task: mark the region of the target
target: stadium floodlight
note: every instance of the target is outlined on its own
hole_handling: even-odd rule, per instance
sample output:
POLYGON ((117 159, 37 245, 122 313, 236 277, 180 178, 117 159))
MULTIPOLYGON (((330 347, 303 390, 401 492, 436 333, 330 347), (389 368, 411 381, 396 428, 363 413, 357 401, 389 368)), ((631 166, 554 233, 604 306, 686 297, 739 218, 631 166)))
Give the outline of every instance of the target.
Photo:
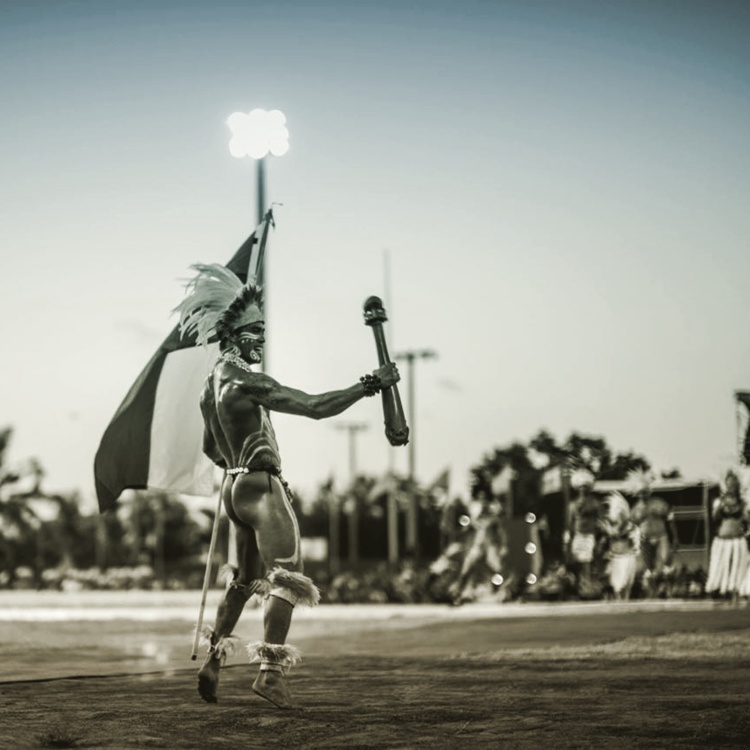
POLYGON ((259 160, 270 154, 274 156, 282 156, 289 150, 289 132, 286 126, 286 117, 280 110, 267 111, 262 109, 253 109, 248 113, 236 112, 229 116, 227 123, 232 133, 229 148, 231 155, 236 158, 243 158, 247 156, 253 159, 259 160))

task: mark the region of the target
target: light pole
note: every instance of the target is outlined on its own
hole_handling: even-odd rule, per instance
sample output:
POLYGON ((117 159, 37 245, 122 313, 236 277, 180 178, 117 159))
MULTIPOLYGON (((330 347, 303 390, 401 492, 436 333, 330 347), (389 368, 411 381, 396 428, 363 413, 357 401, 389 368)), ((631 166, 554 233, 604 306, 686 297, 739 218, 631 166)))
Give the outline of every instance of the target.
MULTIPOLYGON (((262 223, 266 211, 265 160, 268 154, 281 157, 289 150, 289 135, 284 114, 278 110, 254 109, 247 113, 235 112, 228 117, 227 124, 232 134, 229 144, 229 150, 232 156, 239 159, 248 157, 256 161, 257 227, 262 223)), ((266 287, 265 260, 258 268, 256 282, 263 288, 265 324, 268 330, 268 291, 266 287)), ((236 563, 236 533, 234 524, 230 524, 228 547, 228 559, 232 564, 236 563)), ((268 346, 266 343, 264 355, 260 365, 261 372, 266 372, 268 346)))
POLYGON ((341 423, 335 425, 336 429, 348 431, 350 488, 350 511, 348 515, 348 532, 349 542, 348 555, 350 563, 356 563, 359 557, 358 542, 358 516, 357 499, 355 493, 355 485, 357 473, 356 452, 356 437, 358 433, 367 429, 369 425, 362 423, 341 423))
POLYGON ((411 492, 407 516, 406 537, 406 544, 407 552, 411 552, 417 559, 419 555, 418 524, 418 504, 415 490, 416 486, 416 465, 415 392, 414 363, 418 359, 430 359, 438 356, 433 350, 408 350, 394 355, 394 360, 404 360, 407 364, 408 420, 410 431, 408 449, 408 474, 410 482, 411 492))
MULTIPOLYGON (((262 109, 254 109, 248 113, 236 112, 229 116, 227 123, 232 133, 229 145, 229 150, 232 156, 239 159, 249 157, 256 161, 257 197, 257 226, 263 221, 266 211, 265 161, 268 154, 281 157, 289 150, 289 135, 284 114, 278 110, 267 111, 262 109)), ((268 291, 266 287, 265 269, 262 265, 258 270, 257 282, 264 290, 266 317, 266 327, 268 327, 267 315, 268 305, 268 291)), ((263 372, 266 368, 265 357, 260 367, 263 372)))

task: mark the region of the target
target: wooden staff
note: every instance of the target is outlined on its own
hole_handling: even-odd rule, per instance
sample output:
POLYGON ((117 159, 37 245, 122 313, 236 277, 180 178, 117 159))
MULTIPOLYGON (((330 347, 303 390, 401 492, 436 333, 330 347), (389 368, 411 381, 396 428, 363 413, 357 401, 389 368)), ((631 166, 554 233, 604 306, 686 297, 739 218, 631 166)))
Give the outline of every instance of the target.
POLYGON ((218 528, 222 505, 221 492, 219 489, 219 497, 213 525, 206 565, 199 613, 191 655, 191 660, 196 660, 198 647, 200 638, 207 595, 211 574, 212 562, 218 534, 218 528))

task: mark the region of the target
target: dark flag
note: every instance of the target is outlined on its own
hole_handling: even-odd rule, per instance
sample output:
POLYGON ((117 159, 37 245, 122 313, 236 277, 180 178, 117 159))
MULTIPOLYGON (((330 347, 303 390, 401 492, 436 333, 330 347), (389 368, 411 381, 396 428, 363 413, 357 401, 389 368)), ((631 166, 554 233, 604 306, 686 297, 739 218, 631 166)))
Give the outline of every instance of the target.
MULTIPOLYGON (((99 508, 103 512, 114 508, 123 490, 150 488, 193 495, 213 495, 213 464, 202 452, 203 422, 198 403, 202 387, 218 356, 218 342, 202 347, 196 346, 195 335, 182 337, 176 325, 135 381, 104 433, 94 460, 95 484, 99 508)), ((264 220, 241 246, 226 266, 246 284, 248 277, 258 277, 269 229, 274 220, 269 210, 264 220)))
MULTIPOLYGON (((748 419, 746 430, 742 443, 741 452, 743 463, 750 466, 750 419, 748 419)), ((750 391, 738 391, 735 393, 738 403, 744 404, 750 416, 750 391)))

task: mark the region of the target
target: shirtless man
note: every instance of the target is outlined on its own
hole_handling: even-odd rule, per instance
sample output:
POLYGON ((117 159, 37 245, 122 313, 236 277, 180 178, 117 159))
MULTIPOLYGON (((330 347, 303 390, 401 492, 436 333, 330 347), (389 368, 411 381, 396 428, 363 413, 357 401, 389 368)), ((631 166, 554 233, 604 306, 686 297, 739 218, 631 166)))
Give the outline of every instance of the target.
POLYGON ((582 468, 572 473, 571 486, 578 491, 578 497, 570 505, 568 511, 569 529, 566 533, 567 555, 571 571, 575 577, 578 593, 589 597, 592 584, 592 569, 597 548, 597 533, 599 528, 600 504, 592 492, 595 481, 594 475, 582 468))
POLYGON ((628 480, 636 495, 637 499, 632 509, 631 516, 634 523, 638 526, 640 537, 640 552, 644 567, 644 582, 647 595, 656 596, 661 578, 671 565, 674 553, 677 548, 677 533, 672 506, 666 499, 652 495, 650 476, 643 472, 633 471, 628 475, 628 480))
POLYGON ((507 537, 502 521, 503 508, 498 501, 488 502, 486 498, 470 501, 469 514, 474 533, 473 537, 465 553, 460 572, 457 579, 450 588, 454 604, 461 604, 471 599, 467 593, 477 574, 484 574, 486 578, 495 575, 500 575, 503 571, 508 554, 507 537))
POLYGON ((204 451, 225 473, 220 494, 228 516, 236 528, 238 564, 217 611, 215 626, 209 633, 208 654, 198 673, 198 692, 206 702, 216 702, 220 668, 232 646, 231 634, 247 601, 254 593, 265 597, 263 640, 248 646, 251 663, 260 662, 260 669, 252 690, 280 708, 294 707, 286 680, 287 671, 299 658, 299 650, 285 643, 295 604, 315 605, 320 595, 312 580, 303 574, 298 526, 288 487, 281 477, 281 461, 269 414, 270 410, 320 419, 339 414, 356 402, 398 382, 399 375, 395 364, 384 365, 349 388, 313 395, 282 385, 266 374, 253 371, 251 365, 261 362, 265 333, 260 290, 250 285, 243 287, 235 275, 220 265, 198 265, 191 293, 179 307, 182 332, 196 331, 199 345, 215 335, 220 343, 220 358, 205 384, 200 403, 204 421, 204 451))

